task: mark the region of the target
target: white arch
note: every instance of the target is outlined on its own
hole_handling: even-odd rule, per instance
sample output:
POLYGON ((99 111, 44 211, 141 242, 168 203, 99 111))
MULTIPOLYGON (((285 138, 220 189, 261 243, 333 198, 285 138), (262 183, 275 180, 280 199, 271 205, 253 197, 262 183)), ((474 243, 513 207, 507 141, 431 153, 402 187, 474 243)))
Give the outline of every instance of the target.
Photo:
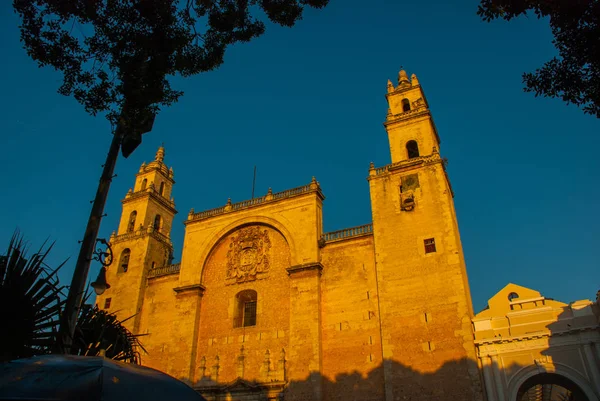
POLYGON ((508 401, 516 401, 518 392, 523 383, 530 378, 539 374, 548 373, 553 373, 563 376, 571 381, 581 389, 590 401, 598 401, 599 399, 590 385, 587 379, 578 372, 567 365, 559 363, 547 363, 546 362, 524 367, 515 373, 508 383, 508 392, 509 396, 508 401))

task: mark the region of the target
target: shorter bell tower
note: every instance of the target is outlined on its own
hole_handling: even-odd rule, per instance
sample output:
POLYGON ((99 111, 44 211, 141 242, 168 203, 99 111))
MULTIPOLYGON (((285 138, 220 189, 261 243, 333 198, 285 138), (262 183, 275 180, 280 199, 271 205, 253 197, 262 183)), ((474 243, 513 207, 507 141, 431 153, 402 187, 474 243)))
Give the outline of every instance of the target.
POLYGON ((123 320, 135 315, 134 319, 128 320, 125 324, 136 334, 139 323, 139 312, 142 306, 146 279, 149 270, 169 265, 172 261, 173 247, 170 237, 171 227, 176 211, 174 201, 171 195, 174 182, 174 171, 164 163, 165 149, 160 146, 153 162, 142 164, 136 176, 134 187, 129 190, 122 202, 122 213, 118 230, 111 235, 110 242, 113 252, 113 261, 107 271, 107 281, 112 287, 96 299, 99 307, 117 313, 119 319, 123 320))

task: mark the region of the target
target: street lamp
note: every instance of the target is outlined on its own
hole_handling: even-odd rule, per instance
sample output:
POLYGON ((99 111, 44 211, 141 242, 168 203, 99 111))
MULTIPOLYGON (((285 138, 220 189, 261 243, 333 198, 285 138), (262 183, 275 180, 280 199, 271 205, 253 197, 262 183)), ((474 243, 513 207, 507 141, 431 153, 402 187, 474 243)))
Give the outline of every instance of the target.
POLYGON ((94 289, 96 295, 102 295, 105 291, 105 290, 110 288, 110 284, 107 283, 106 278, 106 267, 104 266, 103 265, 95 281, 90 284, 94 289))

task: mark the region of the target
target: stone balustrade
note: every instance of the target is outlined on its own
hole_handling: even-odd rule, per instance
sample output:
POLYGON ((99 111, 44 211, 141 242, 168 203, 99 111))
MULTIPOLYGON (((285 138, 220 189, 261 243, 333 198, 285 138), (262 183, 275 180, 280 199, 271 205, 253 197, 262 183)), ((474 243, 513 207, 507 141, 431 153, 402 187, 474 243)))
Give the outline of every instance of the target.
POLYGON ((373 233, 373 227, 372 223, 368 224, 345 229, 326 233, 322 234, 322 240, 326 242, 330 242, 335 241, 342 240, 355 237, 370 235, 373 233))
POLYGON ((195 213, 193 210, 188 214, 188 221, 200 220, 208 218, 233 211, 241 210, 291 197, 313 192, 318 193, 322 200, 324 198, 319 185, 313 177, 313 180, 310 184, 302 186, 276 193, 272 193, 270 192, 263 196, 235 203, 231 203, 230 199, 225 206, 224 206, 195 213))
POLYGON ((149 270, 148 273, 147 277, 149 278, 153 278, 168 275, 174 274, 178 274, 180 270, 180 263, 176 263, 178 264, 173 264, 149 270))
POLYGON ((396 169, 401 168, 407 167, 412 165, 427 164, 434 163, 443 160, 435 148, 432 154, 424 156, 420 156, 394 163, 381 167, 371 169, 370 175, 378 175, 383 174, 396 169))

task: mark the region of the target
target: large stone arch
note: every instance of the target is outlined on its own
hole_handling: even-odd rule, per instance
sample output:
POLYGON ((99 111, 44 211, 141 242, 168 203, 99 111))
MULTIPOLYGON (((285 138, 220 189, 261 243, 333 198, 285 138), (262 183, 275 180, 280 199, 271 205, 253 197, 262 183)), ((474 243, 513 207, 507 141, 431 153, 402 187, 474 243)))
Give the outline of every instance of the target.
POLYGON ((556 363, 539 363, 537 364, 524 367, 515 373, 508 383, 508 387, 509 401, 515 401, 520 387, 530 378, 539 374, 552 373, 563 376, 571 381, 579 387, 590 401, 594 400, 598 400, 598 397, 588 383, 588 380, 575 370, 567 365, 556 363))
POLYGON ((253 224, 260 224, 268 226, 279 232, 285 238, 290 250, 290 262, 292 266, 298 264, 297 259, 297 255, 292 234, 285 224, 273 218, 262 216, 252 216, 237 220, 224 227, 211 237, 203 251, 200 260, 201 265, 200 282, 204 283, 204 275, 207 262, 211 254, 221 239, 241 227, 253 224))

